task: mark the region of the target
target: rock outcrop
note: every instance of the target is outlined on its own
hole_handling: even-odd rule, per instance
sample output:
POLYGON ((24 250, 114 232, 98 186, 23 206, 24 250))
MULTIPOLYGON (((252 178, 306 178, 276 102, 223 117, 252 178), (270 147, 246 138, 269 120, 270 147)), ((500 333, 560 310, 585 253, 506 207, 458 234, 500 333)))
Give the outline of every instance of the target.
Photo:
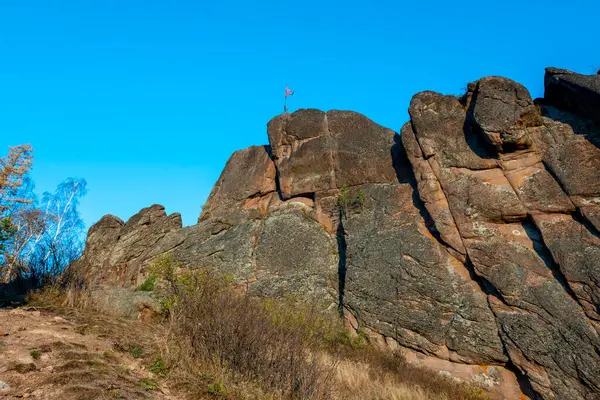
POLYGON ((533 100, 525 87, 506 78, 488 77, 472 83, 461 98, 425 91, 414 96, 409 106, 410 119, 398 134, 354 112, 305 110, 276 117, 268 123, 269 144, 238 151, 232 155, 204 206, 197 225, 182 228, 179 214, 167 216, 161 206, 146 208, 126 222, 107 215, 90 229, 84 254, 74 265, 89 284, 104 287, 134 288, 145 279, 148 265, 160 254, 171 253, 187 268, 214 267, 226 272, 249 291, 264 296, 283 296, 292 293, 318 303, 325 309, 342 311, 354 329, 361 329, 380 347, 403 351, 408 361, 441 371, 485 388, 494 398, 600 399, 600 75, 588 76, 551 68, 546 70, 544 99, 533 100))

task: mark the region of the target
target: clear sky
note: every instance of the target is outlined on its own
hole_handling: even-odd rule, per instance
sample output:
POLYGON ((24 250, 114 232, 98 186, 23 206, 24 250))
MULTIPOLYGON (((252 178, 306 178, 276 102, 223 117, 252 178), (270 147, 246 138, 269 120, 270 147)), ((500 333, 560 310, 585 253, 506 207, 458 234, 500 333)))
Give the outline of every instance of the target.
POLYGON ((360 112, 377 122, 398 131, 407 118, 407 108, 412 94, 427 89, 459 95, 468 82, 487 75, 502 75, 523 83, 535 97, 542 96, 544 67, 555 66, 589 74, 600 66, 599 0, 409 1, 295 1, 107 0, 0 0, 0 154, 6 154, 8 145, 31 143, 35 149, 34 177, 39 191, 51 190, 65 177, 78 176, 87 179, 89 192, 80 206, 87 227, 108 212, 126 219, 145 206, 160 202, 170 212, 182 212, 185 225, 194 224, 209 192, 231 152, 248 146, 267 143, 266 122, 282 111, 283 92, 286 82, 297 92, 289 101, 291 111, 299 108, 348 109, 360 112))

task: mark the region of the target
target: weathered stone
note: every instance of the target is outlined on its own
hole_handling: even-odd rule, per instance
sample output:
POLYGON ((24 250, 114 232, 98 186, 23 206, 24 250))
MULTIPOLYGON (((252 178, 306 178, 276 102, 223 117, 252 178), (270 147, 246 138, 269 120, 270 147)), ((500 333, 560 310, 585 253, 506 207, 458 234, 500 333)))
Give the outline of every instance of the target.
POLYGON ((552 174, 558 181, 580 213, 600 232, 600 180, 597 175, 600 170, 600 130, 594 124, 567 111, 557 109, 551 106, 543 105, 541 108, 545 116, 543 120, 544 126, 533 133, 532 137, 544 163, 552 174))
POLYGON ((106 314, 133 319, 146 319, 151 316, 161 313, 161 307, 158 301, 152 297, 151 292, 133 291, 121 287, 110 285, 104 285, 90 289, 90 296, 91 306, 106 314))
MULTIPOLYGON (((464 256, 466 252, 459 233, 449 208, 448 202, 444 193, 431 167, 428 162, 424 157, 420 147, 416 140, 410 123, 406 123, 403 127, 401 133, 402 140, 408 159, 412 165, 412 168, 416 177, 418 193, 434 223, 435 229, 440 235, 442 240, 458 252, 462 256, 460 261, 465 261, 464 256)), ((400 168, 407 168, 405 164, 400 168)))
POLYGON ((400 344, 443 359, 476 364, 499 363, 506 361, 498 335, 494 318, 488 306, 486 296, 470 277, 467 269, 432 238, 425 226, 419 210, 412 202, 413 190, 409 184, 387 184, 364 186, 366 192, 364 210, 357 214, 352 214, 344 226, 347 233, 347 267, 344 296, 344 305, 354 311, 361 323, 374 329, 386 336, 394 338, 400 344))
POLYGON ((336 242, 323 229, 319 224, 304 214, 302 206, 296 206, 292 205, 273 212, 265 219, 263 228, 255 247, 254 274, 255 280, 249 286, 250 291, 261 295, 281 298, 291 296, 310 299, 322 305, 326 308, 335 308, 337 301, 338 262, 336 242))
MULTIPOLYGON (((581 399, 596 398, 600 390, 599 383, 599 374, 597 357, 598 345, 590 343, 589 329, 580 325, 577 317, 573 318, 569 313, 574 310, 556 307, 555 313, 565 313, 564 319, 575 323, 566 325, 548 323, 546 318, 527 311, 504 305, 499 301, 494 301, 492 307, 501 327, 500 332, 504 344, 512 361, 526 372, 529 381, 539 397, 554 399, 581 399)), ((538 289, 544 301, 552 301, 553 289, 542 286, 538 289)))
POLYGON ((117 217, 110 215, 105 215, 96 223, 90 227, 86 240, 85 250, 81 258, 76 261, 70 268, 77 273, 80 280, 98 281, 103 273, 103 267, 111 252, 119 238, 119 233, 124 224, 122 220, 117 217))
POLYGON ((211 221, 194 226, 185 228, 178 235, 183 238, 183 242, 172 250, 176 259, 180 261, 184 267, 193 268, 214 268, 232 276, 234 280, 240 283, 247 283, 253 280, 254 275, 253 264, 254 250, 264 222, 260 220, 250 220, 238 225, 230 226, 211 221))
POLYGON ((74 272, 79 278, 90 285, 112 283, 121 286, 137 286, 143 279, 141 273, 149 258, 147 254, 152 253, 154 247, 158 241, 168 233, 180 230, 182 226, 181 217, 177 212, 167 217, 163 206, 154 205, 142 210, 128 220, 125 224, 119 219, 113 216, 106 216, 90 228, 86 242, 86 247, 82 257, 73 264, 70 272, 74 272))
POLYGON ((485 146, 482 146, 476 135, 469 131, 465 133, 466 113, 462 104, 453 96, 443 96, 435 92, 427 91, 417 94, 412 98, 409 110, 413 130, 418 133, 417 140, 426 159, 435 158, 435 165, 430 161, 434 173, 438 173, 439 166, 462 168, 473 170, 481 170, 497 168, 497 162, 485 146))
MULTIPOLYGON (((485 365, 467 364, 455 362, 434 357, 407 348, 403 348, 402 353, 407 362, 418 367, 434 370, 443 375, 447 376, 470 385, 484 389, 488 394, 488 399, 523 399, 527 398, 522 392, 522 388, 513 372, 499 365, 485 365)), ((527 395, 533 395, 533 393, 527 393, 527 395)))
POLYGON ((475 91, 470 104, 472 108, 472 118, 484 134, 486 138, 499 152, 521 148, 529 148, 532 144, 526 128, 541 125, 541 118, 533 102, 529 93, 525 87, 511 80, 500 77, 487 77, 477 81, 475 91))
POLYGON ((218 218, 223 220, 234 219, 233 223, 249 218, 265 215, 269 204, 270 196, 266 196, 276 191, 276 169, 270 158, 268 146, 253 146, 246 149, 234 152, 228 161, 203 208, 199 221, 211 218, 218 218))
POLYGON ((569 198, 562 190, 560 186, 548 171, 544 167, 537 152, 528 152, 526 153, 519 153, 505 154, 501 155, 500 162, 501 167, 505 175, 529 214, 550 213, 562 212, 569 213, 575 211, 575 207, 569 198))
POLYGON ((573 200, 578 207, 583 216, 590 222, 597 232, 600 232, 600 197, 596 198, 590 198, 579 201, 573 200))
POLYGON ((571 215, 560 214, 537 215, 533 219, 543 235, 544 242, 552 254, 567 282, 587 314, 596 320, 600 321, 600 238, 588 230, 585 226, 574 219, 571 215))
POLYGON ((394 182, 395 172, 392 166, 389 152, 394 140, 394 132, 375 123, 357 113, 346 111, 330 111, 326 113, 312 109, 303 109, 290 114, 284 114, 271 120, 268 125, 268 131, 273 157, 279 173, 279 187, 284 198, 340 188, 344 185, 352 186, 360 184, 394 182))
POLYGON ((600 123, 600 75, 585 75, 577 74, 567 70, 552 68, 547 68, 545 76, 545 92, 544 97, 546 101, 561 108, 573 110, 600 123))
MULTIPOLYGON (((550 185, 550 202, 546 205, 531 200, 531 189, 522 185, 520 174, 530 177, 543 170, 534 154, 521 153, 495 160, 490 153, 479 150, 485 148, 464 122, 463 109, 454 98, 426 92, 413 97, 410 110, 415 136, 446 196, 474 271, 495 301, 493 309, 502 327, 501 331, 504 346, 518 348, 509 353, 512 362, 531 376, 532 386, 539 395, 549 398, 566 395, 582 398, 598 390, 595 383, 576 384, 580 375, 572 366, 572 358, 586 360, 581 366, 590 377, 595 377, 598 372, 590 366, 600 360, 596 350, 600 343, 597 334, 577 303, 554 277, 540 251, 543 244, 540 235, 532 224, 523 220, 528 212, 569 211, 572 207, 555 185, 550 185), (544 350, 553 361, 541 364, 528 362, 539 356, 538 349, 531 344, 532 337, 518 336, 539 327, 549 332, 560 331, 561 335, 551 334, 546 339, 544 350), (506 335, 509 324, 521 328, 515 338, 506 335), (562 351, 564 334, 569 336, 569 353, 562 351), (525 201, 524 205, 514 189, 513 185, 525 201), (500 165, 504 169, 494 168, 492 164, 500 165), (505 309, 510 309, 511 313, 500 313, 505 309), (535 171, 520 171, 532 167, 535 171)), ((545 189, 534 183, 533 188, 545 189)), ((550 182, 548 175, 542 181, 550 182)))
POLYGON ((108 282, 117 282, 129 285, 136 286, 141 283, 141 272, 149 258, 145 256, 160 239, 170 232, 176 231, 182 228, 181 214, 175 213, 167 216, 164 207, 159 205, 154 205, 142 210, 128 220, 119 232, 119 240, 113 248, 105 265, 105 276, 108 282))
POLYGON ((281 193, 284 198, 311 193, 336 187, 332 151, 333 146, 327 125, 326 113, 312 109, 296 111, 292 114, 283 114, 270 121, 268 125, 269 142, 271 143, 273 158, 279 174, 278 180, 281 193))
POLYGON ((411 102, 410 112, 416 139, 446 195, 453 216, 460 232, 462 225, 470 225, 474 220, 492 222, 521 220, 525 217, 526 211, 498 164, 497 160, 487 153, 471 129, 465 131, 466 111, 454 96, 444 96, 431 92, 424 92, 416 95, 411 102))
MULTIPOLYGON (((542 159, 570 196, 594 196, 600 194, 600 181, 597 176, 600 170, 600 150, 592 141, 592 136, 597 136, 597 132, 589 131, 589 136, 576 134, 571 125, 551 118, 558 115, 555 110, 550 107, 544 107, 545 113, 552 117, 543 119, 545 128, 537 131, 533 137, 542 159)), ((563 111, 562 116, 566 115, 563 111)))

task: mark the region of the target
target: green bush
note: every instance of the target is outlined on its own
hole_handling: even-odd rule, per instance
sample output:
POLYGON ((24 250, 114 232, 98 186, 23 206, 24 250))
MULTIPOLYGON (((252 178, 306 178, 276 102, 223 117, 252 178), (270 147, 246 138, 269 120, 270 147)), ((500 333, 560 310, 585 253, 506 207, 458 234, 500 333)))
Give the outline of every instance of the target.
POLYGON ((224 383, 222 381, 218 381, 208 386, 208 391, 211 395, 219 397, 227 397, 228 393, 224 383))
POLYGON ((360 213, 363 209, 365 193, 363 189, 360 189, 354 197, 351 196, 347 185, 343 185, 337 198, 336 205, 339 218, 346 218, 348 215, 348 213, 360 213))
POLYGON ((141 346, 137 345, 130 345, 128 351, 130 355, 134 358, 139 358, 143 356, 144 352, 141 346))
POLYGON ((136 290, 139 291, 153 291, 155 290, 156 278, 153 274, 150 274, 144 281, 142 284, 138 286, 136 290))
POLYGON ((41 354, 40 350, 39 350, 35 349, 37 350, 32 350, 30 353, 31 357, 35 360, 39 360, 41 358, 41 354))
POLYGON ((159 387, 157 383, 153 380, 149 378, 144 378, 139 381, 141 387, 148 391, 151 391, 156 389, 159 387))
POLYGON ((166 368, 165 362, 162 356, 158 355, 160 356, 156 356, 153 363, 149 368, 150 371, 156 374, 161 374, 165 372, 166 368))

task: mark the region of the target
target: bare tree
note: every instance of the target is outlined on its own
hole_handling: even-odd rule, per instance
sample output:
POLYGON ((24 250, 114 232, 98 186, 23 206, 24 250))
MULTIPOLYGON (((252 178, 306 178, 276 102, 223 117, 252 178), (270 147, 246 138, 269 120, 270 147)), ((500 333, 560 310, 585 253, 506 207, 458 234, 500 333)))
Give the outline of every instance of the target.
POLYGON ((87 192, 87 182, 83 179, 69 178, 59 184, 54 194, 44 193, 41 204, 46 216, 44 223, 45 232, 37 244, 38 248, 34 249, 34 257, 30 260, 31 264, 37 267, 36 272, 45 280, 55 277, 80 256, 83 249, 83 242, 82 237, 84 229, 84 225, 78 210, 79 201, 87 192))
POLYGON ((0 282, 6 282, 16 278, 27 278, 38 283, 43 283, 54 278, 82 253, 83 245, 83 223, 79 215, 78 206, 80 198, 86 194, 86 182, 82 179, 69 178, 58 185, 54 193, 45 192, 39 202, 35 195, 33 183, 28 175, 33 161, 33 151, 30 145, 10 147, 8 155, 0 160, 0 282))
POLYGON ((51 280, 59 274, 73 261, 80 256, 83 246, 82 236, 84 227, 78 211, 79 199, 86 194, 86 182, 82 179, 69 178, 58 185, 55 193, 44 193, 39 204, 33 203, 26 207, 17 208, 12 216, 15 231, 4 252, 5 275, 8 279, 18 277, 27 277, 36 283, 44 283, 51 280))

